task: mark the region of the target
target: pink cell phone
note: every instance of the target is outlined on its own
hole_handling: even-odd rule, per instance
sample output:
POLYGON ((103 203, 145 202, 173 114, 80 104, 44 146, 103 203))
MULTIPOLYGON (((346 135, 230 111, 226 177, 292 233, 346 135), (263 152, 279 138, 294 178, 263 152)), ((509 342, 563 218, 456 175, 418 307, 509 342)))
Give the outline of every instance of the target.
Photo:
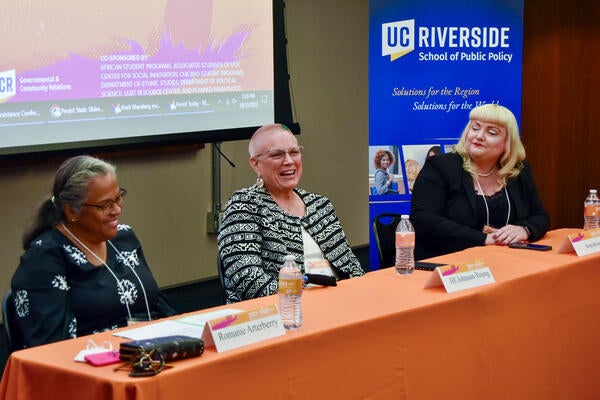
POLYGON ((118 351, 108 351, 104 352, 85 355, 84 359, 90 364, 96 366, 102 366, 121 362, 118 351))

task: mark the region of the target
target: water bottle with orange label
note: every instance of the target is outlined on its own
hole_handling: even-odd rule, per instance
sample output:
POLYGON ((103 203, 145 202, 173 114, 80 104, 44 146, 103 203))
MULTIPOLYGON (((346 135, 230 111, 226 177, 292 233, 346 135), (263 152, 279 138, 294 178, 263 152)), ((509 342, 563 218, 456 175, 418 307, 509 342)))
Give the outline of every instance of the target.
POLYGON ((298 329, 302 324, 302 306, 301 301, 303 285, 302 274, 295 261, 295 256, 291 255, 287 255, 284 259, 284 263, 279 272, 279 309, 283 324, 285 329, 298 329))
POLYGON ((396 247, 396 253, 395 268, 397 273, 401 275, 410 274, 414 271, 414 256, 415 236, 414 229, 411 223, 408 215, 402 215, 399 223, 396 229, 395 243, 396 247))
POLYGON ((584 205, 584 230, 589 230, 593 229, 600 228, 600 200, 597 195, 597 189, 590 189, 588 195, 585 200, 584 205))

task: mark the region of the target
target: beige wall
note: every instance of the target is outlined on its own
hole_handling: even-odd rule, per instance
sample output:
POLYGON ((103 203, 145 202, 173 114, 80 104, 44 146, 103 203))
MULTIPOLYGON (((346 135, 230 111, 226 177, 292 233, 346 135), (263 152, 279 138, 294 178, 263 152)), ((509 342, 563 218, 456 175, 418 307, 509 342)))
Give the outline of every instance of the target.
MULTIPOLYGON (((352 246, 368 244, 368 200, 366 191, 368 159, 368 0, 286 0, 286 16, 289 66, 297 121, 301 124, 302 133, 298 140, 305 146, 302 188, 331 197, 352 246)), ((212 208, 212 145, 201 150, 112 160, 117 165, 120 184, 129 190, 126 207, 120 222, 132 225, 140 238, 159 285, 163 287, 216 276, 216 237, 206 233, 206 213, 212 208)), ((43 198, 49 195, 56 163, 0 170, 0 191, 1 195, 0 220, 4 223, 0 233, 0 252, 2 259, 0 270, 0 294, 7 289, 21 253, 20 238, 36 207, 43 198)), ((224 203, 235 189, 251 185, 255 178, 247 163, 247 141, 222 143, 222 151, 238 166, 231 168, 226 162, 222 163, 222 198, 224 203)))

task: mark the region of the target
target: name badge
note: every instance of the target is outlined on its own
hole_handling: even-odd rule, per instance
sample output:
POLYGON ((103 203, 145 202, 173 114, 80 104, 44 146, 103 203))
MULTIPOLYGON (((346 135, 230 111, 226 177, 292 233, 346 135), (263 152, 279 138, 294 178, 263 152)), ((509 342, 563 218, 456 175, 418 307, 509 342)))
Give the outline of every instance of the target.
POLYGON ((574 251, 579 256, 589 255, 600 251, 600 228, 584 231, 568 235, 562 243, 557 253, 568 253, 574 251))
POLYGON ((248 311, 226 315, 222 317, 207 321, 202 337, 207 347, 215 345, 217 352, 221 352, 254 343, 285 334, 285 330, 280 315, 276 306, 274 304, 248 311))
POLYGON ((425 283, 425 288, 433 287, 443 285, 448 293, 471 288, 496 282, 490 269, 483 260, 477 260, 475 261, 458 264, 451 264, 438 267, 433 272, 425 283))

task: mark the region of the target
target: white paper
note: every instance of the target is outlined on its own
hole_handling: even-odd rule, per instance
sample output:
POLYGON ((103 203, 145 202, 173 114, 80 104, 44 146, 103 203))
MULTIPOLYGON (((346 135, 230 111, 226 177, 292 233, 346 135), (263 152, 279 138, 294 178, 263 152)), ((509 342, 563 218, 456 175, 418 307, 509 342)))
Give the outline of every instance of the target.
POLYGON ((221 310, 196 314, 191 316, 180 318, 173 320, 167 320, 148 324, 141 327, 124 330, 115 333, 112 335, 127 338, 133 340, 141 340, 151 338, 176 335, 182 335, 201 338, 207 321, 224 316, 237 313, 243 311, 238 309, 223 309, 221 310))

